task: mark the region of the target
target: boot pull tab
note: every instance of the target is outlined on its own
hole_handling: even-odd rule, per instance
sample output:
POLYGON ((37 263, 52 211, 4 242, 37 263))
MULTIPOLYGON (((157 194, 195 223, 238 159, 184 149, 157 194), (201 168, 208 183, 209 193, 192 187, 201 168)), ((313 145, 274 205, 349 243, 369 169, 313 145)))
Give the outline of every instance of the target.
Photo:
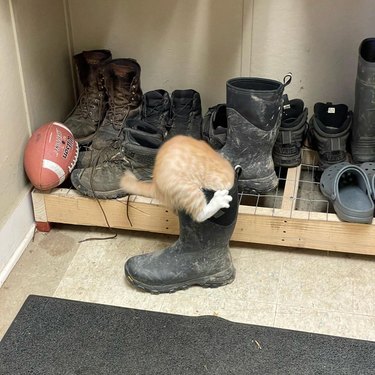
POLYGON ((240 176, 242 172, 242 168, 241 165, 236 165, 234 168, 236 175, 237 180, 240 176))
POLYGON ((284 88, 290 84, 292 80, 292 73, 290 72, 288 73, 284 76, 283 81, 284 88))

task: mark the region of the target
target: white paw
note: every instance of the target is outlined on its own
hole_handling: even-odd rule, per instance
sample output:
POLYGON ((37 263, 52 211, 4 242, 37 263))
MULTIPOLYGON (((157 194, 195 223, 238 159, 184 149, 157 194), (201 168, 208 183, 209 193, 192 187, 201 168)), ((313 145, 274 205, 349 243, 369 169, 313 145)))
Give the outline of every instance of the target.
POLYGON ((216 191, 210 203, 212 202, 214 204, 220 209, 221 208, 229 208, 230 206, 230 202, 231 202, 233 198, 229 195, 229 191, 227 190, 218 190, 220 191, 216 191))
POLYGON ((203 211, 199 213, 196 219, 196 221, 201 222, 211 217, 215 214, 222 208, 229 208, 231 204, 228 204, 232 201, 232 197, 229 194, 228 190, 219 190, 214 193, 214 195, 203 210, 203 211))

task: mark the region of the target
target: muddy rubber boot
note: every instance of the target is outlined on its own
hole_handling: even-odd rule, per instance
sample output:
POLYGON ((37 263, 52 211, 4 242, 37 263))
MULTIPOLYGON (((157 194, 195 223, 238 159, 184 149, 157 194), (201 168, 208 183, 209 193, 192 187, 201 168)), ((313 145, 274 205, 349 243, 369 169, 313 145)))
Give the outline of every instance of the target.
POLYGON ((107 62, 111 60, 112 56, 110 50, 92 50, 83 52, 74 56, 74 61, 77 69, 80 86, 80 96, 75 106, 72 111, 65 120, 64 123, 71 131, 79 144, 87 144, 91 141, 99 125, 102 121, 106 113, 107 97, 104 87, 103 74, 103 67, 107 62))
POLYGON ((301 149, 307 132, 308 126, 307 115, 308 117, 308 109, 304 107, 304 102, 300 99, 295 99, 289 100, 287 95, 283 95, 283 107, 281 123, 279 131, 273 150, 273 158, 275 166, 288 168, 295 167, 301 164, 301 149))
POLYGON ((216 150, 220 150, 225 144, 227 135, 227 123, 226 108, 226 104, 217 104, 216 106, 210 107, 206 113, 203 118, 202 129, 202 138, 216 150))
POLYGON ((172 92, 171 99, 172 103, 171 116, 171 120, 166 139, 169 139, 176 135, 189 135, 196 139, 201 139, 202 113, 200 94, 197 91, 190 89, 184 90, 176 90, 172 92))
POLYGON ((104 81, 106 90, 108 97, 109 106, 104 119, 100 125, 96 134, 92 142, 92 148, 100 150, 114 142, 121 140, 122 132, 126 120, 140 115, 142 98, 142 93, 140 85, 140 77, 141 69, 136 60, 132 59, 121 58, 113 60, 107 64, 104 69, 104 81))
POLYGON ((290 83, 292 76, 286 76, 283 83, 273 80, 261 78, 241 77, 227 80, 227 113, 228 131, 225 145, 219 152, 234 165, 240 164, 242 171, 238 186, 239 191, 245 193, 264 193, 274 190, 278 184, 278 179, 275 172, 272 156, 272 150, 275 143, 281 122, 282 108, 282 98, 284 87, 290 83))
POLYGON ((353 121, 351 139, 350 143, 351 147, 351 152, 354 162, 358 163, 375 161, 375 38, 369 38, 363 40, 359 48, 358 68, 357 73, 355 91, 355 100, 353 121))
POLYGON ((314 104, 314 113, 309 122, 309 127, 307 137, 309 146, 318 151, 319 160, 318 162, 319 170, 321 171, 334 164, 344 162, 348 160, 347 147, 348 139, 352 123, 352 113, 345 104, 319 103, 314 104))
MULTIPOLYGON (((190 216, 182 212, 178 212, 180 231, 179 239, 168 248, 150 253, 131 257, 125 264, 125 274, 128 281, 136 287, 152 293, 169 293, 195 285, 206 287, 218 287, 231 283, 235 277, 235 271, 232 261, 229 246, 229 242, 236 224, 238 209, 238 196, 236 183, 229 193, 233 198, 228 209, 222 209, 214 216, 200 223, 193 221, 190 216)), ((207 200, 211 199, 213 192, 206 192, 207 200)))
MULTIPOLYGON (((82 194, 91 197, 102 199, 115 199, 128 195, 120 188, 120 180, 126 169, 130 169, 140 180, 150 180, 151 178, 157 152, 163 141, 162 135, 158 132, 150 133, 136 129, 128 129, 125 132, 125 139, 117 154, 111 156, 106 160, 98 162, 96 166, 80 169, 74 169, 71 174, 71 181, 74 187, 82 194)), ((146 125, 154 128, 150 123, 146 125)))

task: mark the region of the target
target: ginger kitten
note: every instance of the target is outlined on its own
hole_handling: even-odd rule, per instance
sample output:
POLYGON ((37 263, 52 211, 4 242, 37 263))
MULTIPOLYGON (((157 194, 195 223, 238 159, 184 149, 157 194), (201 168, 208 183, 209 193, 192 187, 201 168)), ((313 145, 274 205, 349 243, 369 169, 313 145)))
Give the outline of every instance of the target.
POLYGON ((197 222, 201 222, 212 216, 222 208, 228 208, 232 197, 227 193, 234 186, 235 172, 230 162, 218 153, 204 141, 198 140, 188 136, 177 135, 164 143, 158 151, 155 162, 152 181, 139 181, 131 171, 126 171, 121 180, 121 188, 129 194, 140 195, 157 199, 176 212, 181 210, 188 214, 197 222), (214 195, 208 203, 203 189, 215 191, 214 195))

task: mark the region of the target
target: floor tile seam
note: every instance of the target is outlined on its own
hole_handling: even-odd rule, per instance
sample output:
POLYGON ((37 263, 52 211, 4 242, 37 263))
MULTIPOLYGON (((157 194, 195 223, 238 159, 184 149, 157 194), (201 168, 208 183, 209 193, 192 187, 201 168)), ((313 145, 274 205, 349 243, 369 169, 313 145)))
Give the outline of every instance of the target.
POLYGON ((277 315, 280 297, 280 291, 282 283, 282 280, 284 273, 286 261, 289 260, 290 256, 290 254, 289 252, 288 256, 283 259, 282 264, 280 268, 276 290, 275 306, 275 311, 273 320, 273 324, 275 324, 277 315))
POLYGON ((78 255, 79 251, 81 247, 84 242, 79 242, 79 245, 76 250, 74 255, 67 266, 65 270, 65 271, 61 277, 59 282, 53 292, 51 293, 53 297, 54 297, 56 293, 59 289, 65 278, 71 266, 75 260, 78 255))

